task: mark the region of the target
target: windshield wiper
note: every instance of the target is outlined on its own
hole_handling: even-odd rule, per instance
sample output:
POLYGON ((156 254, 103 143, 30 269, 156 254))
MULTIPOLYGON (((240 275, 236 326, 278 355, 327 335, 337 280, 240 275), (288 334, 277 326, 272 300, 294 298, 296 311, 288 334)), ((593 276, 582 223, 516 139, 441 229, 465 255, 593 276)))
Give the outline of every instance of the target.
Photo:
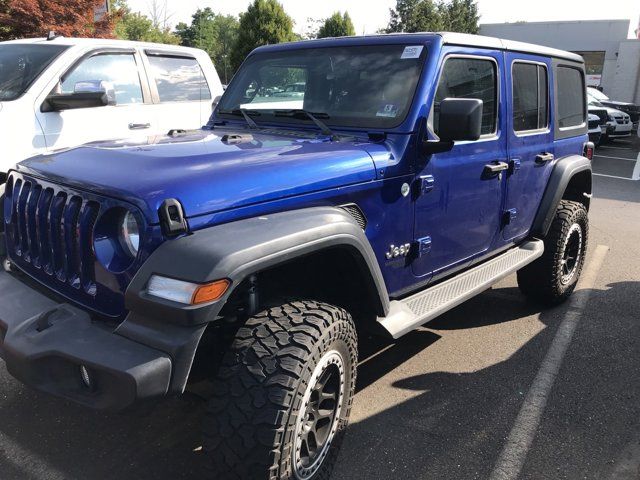
POLYGON ((325 119, 329 119, 330 117, 327 113, 315 112, 313 113, 303 109, 293 109, 291 110, 274 110, 274 115, 276 116, 298 118, 302 117, 306 117, 313 121, 320 129, 323 135, 329 136, 332 140, 339 138, 334 133, 325 123, 321 121, 318 117, 321 117, 325 119))
POLYGON ((260 113, 254 110, 249 110, 238 108, 240 109, 228 110, 220 110, 219 113, 222 114, 226 114, 239 116, 243 116, 248 125, 250 129, 258 129, 259 127, 254 120, 250 117, 250 113, 259 117, 260 113))

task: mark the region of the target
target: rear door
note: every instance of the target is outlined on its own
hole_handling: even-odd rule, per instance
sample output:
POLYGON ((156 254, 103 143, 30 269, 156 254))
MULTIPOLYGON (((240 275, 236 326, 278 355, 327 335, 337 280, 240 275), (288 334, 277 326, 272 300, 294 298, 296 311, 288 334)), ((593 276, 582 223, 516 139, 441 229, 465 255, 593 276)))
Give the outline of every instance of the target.
POLYGON ((437 136, 439 104, 444 98, 477 98, 483 101, 482 135, 480 140, 456 142, 452 150, 420 158, 418 163, 424 166, 418 174, 421 187, 416 203, 415 237, 421 244, 419 257, 412 263, 414 275, 423 276, 443 274, 468 264, 472 259, 489 251, 500 232, 506 170, 487 175, 487 165, 506 167, 507 155, 503 120, 505 115, 505 106, 503 89, 502 52, 458 47, 445 47, 443 51, 434 103, 428 123, 437 136))
POLYGON ((503 233, 503 240, 507 242, 517 241, 527 236, 532 224, 554 164, 554 148, 552 122, 552 104, 553 94, 551 73, 552 69, 551 60, 513 52, 505 52, 505 64, 508 74, 507 84, 509 109, 510 113, 507 117, 507 132, 510 169, 508 174, 503 233))
POLYGON ((153 100, 153 110, 160 132, 165 133, 172 129, 198 129, 207 123, 212 111, 212 88, 204 75, 202 67, 197 58, 187 53, 158 50, 145 50, 145 63, 149 81, 149 85, 153 100))

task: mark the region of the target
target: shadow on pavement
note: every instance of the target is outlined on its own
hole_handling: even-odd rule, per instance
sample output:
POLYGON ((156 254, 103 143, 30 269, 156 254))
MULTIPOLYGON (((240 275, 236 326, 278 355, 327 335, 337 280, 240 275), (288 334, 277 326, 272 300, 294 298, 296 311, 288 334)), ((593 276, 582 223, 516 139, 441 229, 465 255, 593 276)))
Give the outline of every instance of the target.
MULTIPOLYGON (((567 308, 566 304, 540 313, 539 319, 546 327, 505 361, 471 373, 454 373, 438 372, 406 376, 392 383, 392 388, 407 392, 407 400, 350 425, 333 479, 387 479, 396 478, 454 480, 488 478, 498 457, 535 375, 567 308)), ((570 378, 559 376, 544 416, 550 415, 555 419, 542 429, 545 438, 526 462, 531 466, 520 478, 543 479, 572 478, 605 479, 611 469, 610 458, 616 458, 625 446, 625 434, 637 436, 640 432, 640 384, 629 385, 628 372, 639 368, 640 325, 634 312, 640 292, 640 282, 623 282, 608 285, 606 290, 591 290, 589 303, 598 313, 582 319, 561 368, 571 372, 570 378), (621 345, 619 340, 603 343, 599 340, 605 331, 617 339, 621 332, 616 327, 627 329, 626 345, 621 345), (616 355, 624 355, 627 364, 613 372, 608 362, 618 362, 616 355), (571 348, 583 342, 589 344, 575 349, 579 360, 570 361, 571 348), (584 372, 585 360, 579 356, 587 356, 594 365, 584 372), (613 311, 620 315, 614 322, 611 316, 613 311), (606 374, 598 375, 598 368, 604 369, 606 374), (585 339, 577 338, 585 331, 585 339), (596 362, 604 360, 600 368, 596 362)), ((499 301, 490 293, 486 293, 429 323, 426 328, 438 330, 470 329, 509 321, 536 313, 539 308, 529 303, 513 289, 500 289, 499 298, 513 296, 513 302, 499 301)), ((379 355, 364 366, 372 377, 375 370, 386 371, 385 358, 379 355)), ((400 350, 404 342, 402 338, 396 345, 400 350)), ((432 346, 434 342, 426 342, 425 348, 432 346)))
MULTIPOLYGON (((475 372, 462 374, 440 373, 409 375, 394 382, 392 387, 412 393, 407 401, 350 425, 334 477, 338 479, 467 479, 487 477, 501 449, 524 397, 566 308, 561 306, 541 314, 540 319, 546 327, 506 360, 475 372)), ((69 479, 166 479, 197 478, 201 460, 198 454, 200 421, 205 401, 193 395, 168 400, 146 415, 100 414, 19 386, 14 389, 12 385, 1 405, 0 435, 19 447, 13 450, 0 443, 0 477, 4 480, 28 477, 23 473, 13 477, 11 472, 21 472, 21 462, 42 461, 40 479, 61 477, 47 473, 47 465, 69 479), (28 458, 21 457, 20 452, 28 452, 28 458)), ((467 329, 500 324, 535 314, 539 308, 526 302, 514 287, 486 292, 427 325, 428 329, 441 331, 467 329)), ((415 356, 437 345, 441 337, 433 331, 421 329, 393 343, 370 339, 362 346, 362 358, 367 359, 359 369, 359 389, 362 395, 376 395, 376 389, 363 390, 415 356)), ((611 284, 608 291, 594 290, 590 302, 606 303, 607 299, 638 298, 640 283, 611 284)), ((634 326, 630 339, 640 338, 640 331, 634 326)), ((630 408, 627 413, 637 419, 638 409, 630 408)), ((596 469, 586 473, 586 478, 596 478, 596 469)), ((359 395, 355 403, 370 400, 359 395)), ((602 445, 591 447, 603 454, 602 445)), ((614 441, 606 449, 618 448, 614 441)))

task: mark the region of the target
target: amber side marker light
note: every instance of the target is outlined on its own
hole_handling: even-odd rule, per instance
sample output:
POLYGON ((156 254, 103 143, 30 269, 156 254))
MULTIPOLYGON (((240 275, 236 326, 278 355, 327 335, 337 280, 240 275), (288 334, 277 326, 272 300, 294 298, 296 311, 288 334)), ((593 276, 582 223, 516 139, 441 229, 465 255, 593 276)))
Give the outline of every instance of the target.
POLYGON ((194 293, 191 303, 195 305, 211 302, 221 298, 227 290, 230 284, 229 280, 224 279, 208 284, 199 286, 194 293))
POLYGON ((147 293, 152 296, 169 300, 187 305, 197 305, 218 300, 225 294, 231 283, 229 279, 223 279, 205 284, 199 284, 170 278, 157 275, 153 275, 150 280, 147 287, 147 293))

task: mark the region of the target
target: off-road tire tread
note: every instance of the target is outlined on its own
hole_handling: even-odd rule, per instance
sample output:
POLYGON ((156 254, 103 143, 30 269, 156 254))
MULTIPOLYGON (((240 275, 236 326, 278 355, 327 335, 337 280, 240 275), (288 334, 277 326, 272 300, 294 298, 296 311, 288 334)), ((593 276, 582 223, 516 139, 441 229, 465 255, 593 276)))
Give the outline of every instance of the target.
POLYGON ((536 261, 518 271, 517 276, 519 288, 529 298, 537 302, 548 305, 555 305, 561 303, 569 297, 575 288, 584 264, 589 232, 588 214, 584 205, 578 202, 566 200, 561 200, 547 235, 543 240, 545 249, 543 255, 536 261), (583 253, 573 282, 567 287, 562 285, 559 270, 557 266, 561 259, 561 252, 568 229, 576 222, 583 226, 583 253))
MULTIPOLYGON (((357 355, 357 338, 354 324, 350 316, 344 309, 316 301, 292 301, 268 309, 250 318, 239 330, 231 347, 225 355, 213 385, 214 395, 210 400, 203 424, 203 446, 207 479, 261 479, 278 480, 288 477, 290 452, 283 449, 292 404, 299 384, 309 380, 315 364, 322 356, 317 347, 338 338, 346 342, 352 361, 345 360, 345 368, 351 369, 351 384, 346 387, 342 418, 348 419, 355 387, 357 355)), ((329 455, 321 471, 330 471, 337 455, 329 455)), ((332 445, 338 449, 346 423, 345 419, 332 445)))

